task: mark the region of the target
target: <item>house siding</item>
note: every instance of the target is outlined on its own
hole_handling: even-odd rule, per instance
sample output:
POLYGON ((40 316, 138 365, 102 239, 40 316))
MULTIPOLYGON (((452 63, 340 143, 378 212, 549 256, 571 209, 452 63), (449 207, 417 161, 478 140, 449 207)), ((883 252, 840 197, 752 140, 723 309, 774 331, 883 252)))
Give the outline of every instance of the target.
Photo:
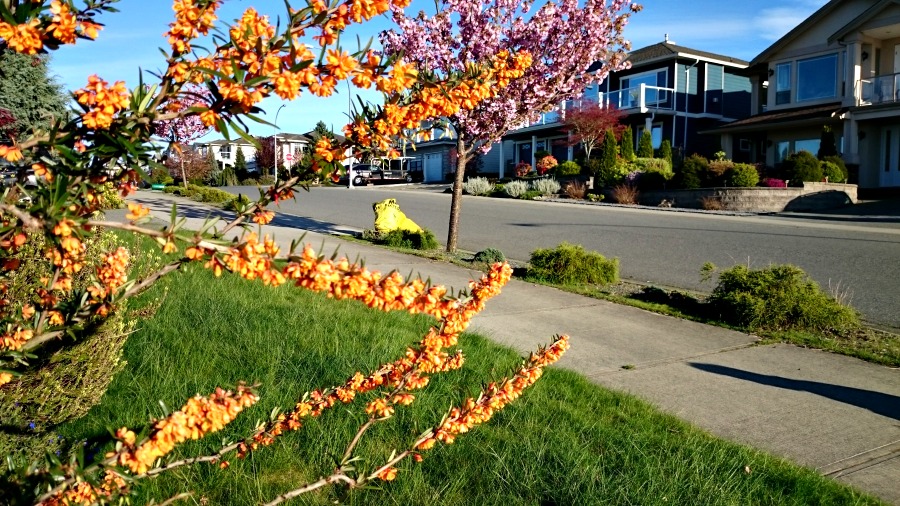
POLYGON ((737 119, 748 117, 751 113, 751 94, 752 86, 749 80, 745 77, 735 75, 728 73, 724 73, 724 92, 722 113, 724 117, 737 119))

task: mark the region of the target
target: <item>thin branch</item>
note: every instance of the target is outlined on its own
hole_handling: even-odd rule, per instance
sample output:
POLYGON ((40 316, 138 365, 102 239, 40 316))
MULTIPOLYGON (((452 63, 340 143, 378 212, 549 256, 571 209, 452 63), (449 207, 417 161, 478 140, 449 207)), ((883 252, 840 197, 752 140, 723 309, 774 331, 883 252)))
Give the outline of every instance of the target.
POLYGON ((216 454, 200 457, 184 459, 165 464, 157 468, 152 469, 143 474, 134 477, 135 480, 160 474, 166 471, 176 468, 197 463, 210 462, 215 462, 221 459, 224 455, 233 451, 239 447, 239 443, 234 443, 219 450, 216 454))
POLYGON ((43 225, 42 221, 38 219, 14 205, 8 204, 0 203, 0 211, 11 214, 21 221, 25 226, 26 228, 33 229, 41 229, 43 225))
POLYGON ((265 504, 265 506, 274 506, 303 494, 323 487, 336 482, 342 482, 346 483, 352 488, 358 485, 356 481, 342 473, 338 472, 328 477, 322 478, 317 481, 278 496, 271 501, 265 504))
POLYGON ((132 287, 122 295, 122 298, 127 298, 136 295, 156 282, 162 277, 178 269, 189 260, 182 258, 163 267, 154 273, 132 287))
POLYGON ((343 457, 342 462, 346 462, 351 456, 353 451, 366 431, 376 422, 376 418, 374 416, 370 416, 369 420, 364 424, 360 428, 357 432, 352 440, 346 449, 343 457))

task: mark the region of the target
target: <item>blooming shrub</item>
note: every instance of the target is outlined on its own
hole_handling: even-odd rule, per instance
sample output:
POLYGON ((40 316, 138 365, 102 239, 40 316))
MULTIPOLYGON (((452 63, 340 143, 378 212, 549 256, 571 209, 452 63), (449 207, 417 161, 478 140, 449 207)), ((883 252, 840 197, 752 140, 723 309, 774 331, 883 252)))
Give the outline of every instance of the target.
POLYGON ((534 180, 531 184, 531 189, 537 192, 544 197, 549 197, 558 193, 561 188, 559 182, 554 179, 545 178, 547 179, 540 179, 534 180))
MULTIPOLYGON (((338 179, 348 149, 357 157, 397 153, 390 148, 407 126, 469 110, 522 76, 532 62, 530 53, 502 50, 466 65, 466 72, 417 73, 411 64, 367 50, 352 54, 336 45, 343 28, 406 6, 406 0, 361 4, 352 1, 314 2, 302 9, 289 8, 284 24, 276 26, 250 6, 230 27, 218 23, 219 0, 176 1, 158 82, 128 90, 123 82, 110 83, 93 74, 85 87, 72 93, 77 106, 68 118, 55 120, 50 129, 0 145, 0 156, 18 170, 33 169, 39 180, 30 202, 0 201, 0 290, 6 295, 0 306, 0 388, 5 388, 48 360, 51 353, 85 340, 130 298, 191 262, 210 270, 216 277, 229 274, 275 287, 289 283, 341 300, 356 300, 376 310, 428 315, 436 322, 419 343, 392 362, 353 375, 338 385, 299 394, 294 405, 273 413, 242 440, 224 445, 209 455, 173 461, 168 457, 179 444, 217 432, 260 399, 256 389, 242 384, 188 399, 181 408, 143 427, 114 429, 115 444, 108 453, 29 462, 6 458, 0 501, 5 504, 125 504, 140 480, 189 464, 245 457, 335 406, 349 407, 364 392, 375 396, 358 410, 364 420, 329 477, 296 487, 275 499, 274 503, 336 483, 359 489, 396 478, 398 464, 470 431, 522 394, 569 346, 565 335, 530 356, 509 377, 486 385, 479 395, 450 410, 447 416, 411 439, 409 446, 372 467, 356 468, 358 443, 371 427, 412 403, 431 375, 461 368, 463 352, 451 352, 471 320, 511 277, 510 265, 497 263, 465 293, 454 294, 420 279, 406 280, 396 272, 382 275, 343 259, 324 259, 308 246, 284 255, 273 238, 252 233, 248 224, 266 225, 275 218, 267 205, 294 197, 294 187, 315 177, 338 179), (151 136, 157 127, 190 121, 221 132, 248 136, 244 121, 255 120, 260 103, 269 96, 291 101, 303 92, 328 97, 344 79, 362 89, 374 87, 385 94, 385 104, 354 111, 340 141, 322 137, 315 144, 309 169, 262 191, 259 200, 243 204, 224 192, 193 186, 178 190, 203 199, 232 201, 238 216, 200 231, 184 231, 175 211, 166 227, 147 226, 150 210, 131 201, 124 222, 108 221, 97 215, 110 182, 125 198, 159 154, 151 136), (113 245, 95 252, 89 248, 99 229, 120 229, 152 239, 170 259, 139 279, 129 278, 130 251, 113 245), (16 279, 36 266, 15 255, 30 251, 47 263, 47 275, 27 276, 32 284, 25 296, 13 298, 16 279), (315 38, 319 47, 312 48, 300 42, 300 32, 315 38), (197 39, 213 32, 209 50, 196 45, 197 39), (192 91, 196 84, 209 93, 201 97, 192 91), (231 241, 231 232, 247 227, 231 241)), ((7 1, 0 27, 1 49, 32 55, 98 36, 97 16, 112 9, 112 1, 85 2, 81 10, 66 0, 7 1)), ((115 360, 107 356, 108 369, 102 381, 114 374, 115 360)))
POLYGON ((539 175, 544 175, 552 170, 557 167, 558 163, 557 159, 551 155, 547 155, 539 159, 536 164, 537 170, 539 175))
POLYGON ((765 178, 760 182, 760 186, 774 188, 785 188, 787 185, 785 181, 781 179, 771 178, 765 178))
POLYGON ((519 198, 523 196, 529 190, 529 186, 527 182, 519 180, 514 180, 504 185, 504 192, 511 197, 515 198, 519 198))
POLYGON ((518 163, 515 167, 515 172, 517 177, 524 177, 528 175, 533 171, 532 166, 528 163, 523 161, 518 163))
POLYGON ((475 177, 471 177, 463 184, 463 190, 467 193, 471 195, 481 196, 488 195, 493 192, 494 186, 487 178, 475 177))
POLYGON ((635 186, 639 183, 642 176, 644 172, 640 170, 634 170, 625 175, 623 179, 625 184, 635 186))

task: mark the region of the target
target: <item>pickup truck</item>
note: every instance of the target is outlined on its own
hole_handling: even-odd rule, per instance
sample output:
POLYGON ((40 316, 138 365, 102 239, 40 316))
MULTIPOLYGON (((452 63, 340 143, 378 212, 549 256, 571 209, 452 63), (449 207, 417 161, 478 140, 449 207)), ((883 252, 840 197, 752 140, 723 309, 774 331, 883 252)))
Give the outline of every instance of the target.
POLYGON ((368 180, 402 180, 408 183, 421 181, 425 178, 422 169, 421 162, 412 157, 400 157, 395 159, 385 158, 380 158, 373 161, 371 174, 368 180))

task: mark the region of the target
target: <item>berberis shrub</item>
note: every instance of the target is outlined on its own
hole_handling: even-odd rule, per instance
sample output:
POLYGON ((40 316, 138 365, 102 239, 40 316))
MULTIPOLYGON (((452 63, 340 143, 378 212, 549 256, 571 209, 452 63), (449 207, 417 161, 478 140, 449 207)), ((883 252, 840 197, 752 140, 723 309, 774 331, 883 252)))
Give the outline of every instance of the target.
POLYGON ((599 253, 585 250, 582 246, 563 242, 555 248, 549 249, 538 249, 531 252, 530 266, 526 274, 530 279, 564 285, 603 284, 616 283, 619 279, 618 275, 619 262, 617 258, 607 259, 599 253))
POLYGON ((838 331, 854 329, 860 325, 859 315, 855 310, 842 304, 825 292, 801 269, 792 265, 775 265, 760 269, 752 269, 742 265, 738 265, 722 272, 709 300, 712 307, 722 321, 754 330, 795 330, 838 331))

